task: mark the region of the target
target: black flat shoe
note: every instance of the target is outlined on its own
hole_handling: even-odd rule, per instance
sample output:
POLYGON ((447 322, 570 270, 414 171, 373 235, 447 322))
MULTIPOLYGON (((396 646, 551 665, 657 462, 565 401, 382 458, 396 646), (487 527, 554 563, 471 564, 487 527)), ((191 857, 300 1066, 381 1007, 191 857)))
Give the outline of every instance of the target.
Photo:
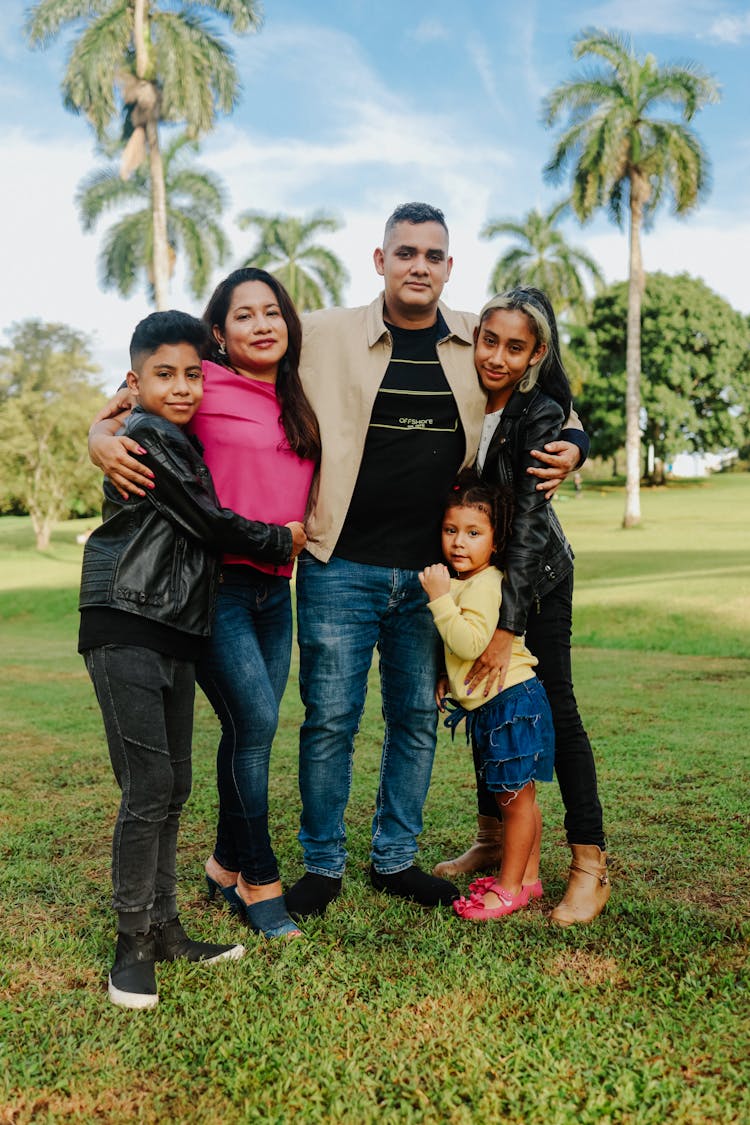
POLYGON ((340 895, 343 882, 342 878, 331 878, 307 872, 285 893, 286 907, 290 915, 296 919, 314 916, 322 916, 330 903, 340 895))
POLYGON ((461 896, 457 887, 449 881, 427 874, 414 864, 404 870, 390 874, 378 873, 372 865, 370 869, 370 881, 374 888, 387 894, 405 899, 429 907, 448 905, 461 896))

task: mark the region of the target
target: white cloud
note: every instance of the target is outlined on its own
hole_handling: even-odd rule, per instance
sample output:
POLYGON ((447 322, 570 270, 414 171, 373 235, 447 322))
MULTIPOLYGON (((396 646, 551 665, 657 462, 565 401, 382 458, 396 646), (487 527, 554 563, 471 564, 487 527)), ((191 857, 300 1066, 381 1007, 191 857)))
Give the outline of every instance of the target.
POLYGON ((660 34, 698 36, 705 31, 716 15, 714 0, 628 0, 627 4, 619 0, 605 0, 580 11, 576 17, 581 27, 591 27, 614 29, 636 34, 660 34))
POLYGON ((497 85, 496 76, 497 67, 484 41, 478 39, 475 35, 471 35, 468 40, 467 49, 480 80, 481 85, 488 100, 501 118, 507 120, 509 108, 501 96, 497 85))
POLYGON ((449 40, 450 36, 449 30, 446 26, 436 19, 423 19, 411 33, 412 38, 419 42, 426 43, 449 40))
POLYGON ((712 23, 708 30, 709 37, 723 43, 739 44, 744 39, 750 36, 750 12, 740 16, 725 15, 721 16, 712 23))

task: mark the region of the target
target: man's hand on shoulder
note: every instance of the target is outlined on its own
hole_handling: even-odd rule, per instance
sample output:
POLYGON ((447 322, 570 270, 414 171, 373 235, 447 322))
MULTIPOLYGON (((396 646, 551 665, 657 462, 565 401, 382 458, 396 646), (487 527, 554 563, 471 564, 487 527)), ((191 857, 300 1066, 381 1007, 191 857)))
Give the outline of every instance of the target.
POLYGON ((544 450, 532 450, 531 453, 540 463, 539 467, 529 467, 526 472, 541 479, 540 483, 536 486, 537 490, 545 493, 548 501, 566 477, 577 468, 580 460, 580 449, 576 444, 565 441, 556 441, 545 444, 544 450))

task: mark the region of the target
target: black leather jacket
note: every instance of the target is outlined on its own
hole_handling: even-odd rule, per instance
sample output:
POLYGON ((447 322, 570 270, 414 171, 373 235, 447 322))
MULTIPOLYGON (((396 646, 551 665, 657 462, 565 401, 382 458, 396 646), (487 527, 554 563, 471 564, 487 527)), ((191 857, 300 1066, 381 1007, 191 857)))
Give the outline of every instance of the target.
POLYGON ((107 479, 104 484, 103 524, 90 535, 84 550, 79 608, 108 607, 136 614, 197 636, 209 635, 215 598, 220 554, 226 552, 277 564, 289 562, 292 549, 292 533, 287 527, 248 520, 219 505, 210 473, 193 442, 177 425, 135 406, 122 432, 148 451, 139 459, 155 473, 155 488, 143 498, 133 495, 125 502, 107 479))
POLYGON ((531 449, 542 449, 546 443, 558 439, 565 415, 557 402, 534 387, 529 393, 514 392, 504 409, 485 458, 481 476, 494 484, 509 486, 513 489, 515 501, 512 536, 507 550, 503 571, 502 598, 499 627, 518 634, 524 633, 530 606, 572 571, 574 556, 552 506, 536 488, 539 479, 525 472, 528 467, 538 463, 530 454, 531 449))

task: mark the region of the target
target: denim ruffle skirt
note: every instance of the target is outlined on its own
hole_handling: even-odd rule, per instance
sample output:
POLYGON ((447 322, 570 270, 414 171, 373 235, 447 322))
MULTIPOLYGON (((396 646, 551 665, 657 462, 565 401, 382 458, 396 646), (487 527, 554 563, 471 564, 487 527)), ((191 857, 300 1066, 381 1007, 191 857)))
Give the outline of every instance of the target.
POLYGON ((466 718, 467 737, 471 737, 479 752, 482 772, 490 792, 517 792, 532 780, 551 781, 553 777, 555 741, 550 707, 544 687, 535 676, 503 691, 475 710, 469 711, 455 704, 444 724, 453 732, 462 719, 466 718))

